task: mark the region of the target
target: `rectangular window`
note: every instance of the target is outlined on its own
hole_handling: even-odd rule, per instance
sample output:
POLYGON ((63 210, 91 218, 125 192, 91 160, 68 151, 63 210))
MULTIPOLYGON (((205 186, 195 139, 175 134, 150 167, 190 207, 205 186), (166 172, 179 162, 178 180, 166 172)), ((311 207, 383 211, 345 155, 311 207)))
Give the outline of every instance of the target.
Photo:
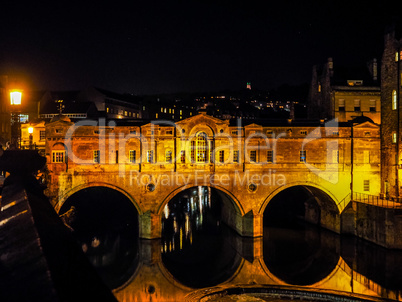
POLYGON ((169 163, 172 163, 172 151, 168 150, 167 150, 165 154, 165 161, 169 163))
POLYGON ((370 151, 368 150, 364 150, 363 153, 363 163, 367 164, 370 163, 370 151))
POLYGON ((345 100, 343 99, 339 99, 339 102, 338 100, 339 104, 338 109, 340 112, 344 112, 345 110, 345 100))
POLYGON ((239 152, 238 150, 234 150, 233 153, 233 162, 235 163, 239 163, 239 152))
POLYGON ((370 112, 376 112, 376 100, 370 100, 370 112))
POLYGON ((224 161, 224 150, 220 150, 219 153, 219 162, 223 163, 224 161))
POLYGON ((250 162, 255 162, 253 163, 257 162, 257 155, 256 150, 252 150, 251 152, 250 150, 250 162))
POLYGON ((339 150, 333 150, 332 153, 332 162, 335 163, 339 163, 339 150))
POLYGON ((301 150, 300 153, 300 162, 301 162, 305 163, 306 161, 306 150, 301 150))
POLYGON ((269 163, 273 163, 273 150, 267 150, 267 162, 269 163))
POLYGON ((52 154, 52 162, 55 163, 64 163, 64 159, 65 151, 53 151, 52 154))
POLYGON ((116 150, 115 155, 115 161, 117 165, 119 162, 119 154, 118 150, 116 150))
POLYGON ((45 140, 45 137, 46 131, 40 131, 40 140, 45 140))
POLYGON ((185 163, 185 158, 186 154, 185 156, 185 150, 181 150, 181 163, 185 163))
POLYGON ((363 185, 363 190, 367 192, 368 191, 370 191, 370 180, 364 180, 363 185))
POLYGON ((136 150, 129 150, 129 162, 132 163, 136 163, 136 150))
POLYGON ((357 112, 361 111, 360 105, 360 101, 361 100, 357 99, 355 100, 354 101, 354 111, 358 111, 357 112))
POLYGON ((148 150, 147 153, 147 163, 153 163, 153 150, 148 150))
POLYGON ((397 143, 397 134, 398 133, 394 132, 392 134, 392 141, 394 144, 397 143))
POLYGON ((397 108, 397 94, 396 90, 393 90, 392 95, 392 110, 396 110, 397 108))
POLYGON ((100 163, 100 150, 94 150, 93 153, 93 162, 96 163, 100 163))

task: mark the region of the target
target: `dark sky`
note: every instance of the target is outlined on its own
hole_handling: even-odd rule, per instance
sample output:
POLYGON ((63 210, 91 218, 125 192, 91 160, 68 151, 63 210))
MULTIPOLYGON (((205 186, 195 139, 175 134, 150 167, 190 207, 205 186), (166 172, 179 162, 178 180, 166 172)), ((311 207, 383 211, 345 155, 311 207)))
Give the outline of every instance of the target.
POLYGON ((208 91, 243 88, 248 80, 254 88, 267 89, 283 84, 299 84, 310 81, 312 65, 322 63, 332 55, 336 69, 336 63, 362 63, 375 56, 379 58, 382 50, 384 28, 398 11, 393 5, 400 1, 313 1, 283 1, 276 3, 272 1, 135 1, 125 2, 111 1, 88 4, 56 1, 46 5, 39 1, 21 5, 17 2, 3 3, 1 8, 0 51, 0 73, 18 77, 33 89, 63 90, 82 89, 88 86, 95 86, 121 93, 148 94, 158 93, 208 91))

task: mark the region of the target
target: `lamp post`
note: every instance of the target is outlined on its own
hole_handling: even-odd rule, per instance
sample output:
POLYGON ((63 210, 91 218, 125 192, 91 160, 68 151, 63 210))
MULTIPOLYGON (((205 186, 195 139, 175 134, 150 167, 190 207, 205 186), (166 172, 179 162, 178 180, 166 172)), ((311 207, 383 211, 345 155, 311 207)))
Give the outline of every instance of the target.
POLYGON ((29 139, 29 149, 32 150, 33 148, 33 127, 28 127, 29 139))
POLYGON ((12 149, 14 147, 18 149, 20 148, 21 131, 20 120, 20 115, 19 115, 21 107, 22 92, 20 91, 14 90, 10 92, 11 116, 11 122, 12 126, 11 131, 11 145, 12 149))

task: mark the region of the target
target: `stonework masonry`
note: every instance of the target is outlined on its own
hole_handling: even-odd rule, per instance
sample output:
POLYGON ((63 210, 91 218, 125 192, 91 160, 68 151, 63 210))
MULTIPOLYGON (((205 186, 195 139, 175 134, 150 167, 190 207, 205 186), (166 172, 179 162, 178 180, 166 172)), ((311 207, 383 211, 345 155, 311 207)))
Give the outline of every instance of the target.
POLYGON ((382 117, 381 130, 381 165, 382 193, 386 196, 390 196, 399 197, 400 193, 401 159, 401 132, 402 126, 400 96, 401 98, 401 50, 402 40, 395 39, 394 33, 388 33, 385 37, 385 45, 382 59, 381 72, 381 113, 382 117))
POLYGON ((105 186, 115 189, 129 198, 138 211, 140 219, 140 237, 145 238, 158 238, 161 234, 161 217, 164 206, 178 193, 193 186, 208 186, 216 188, 223 197, 222 220, 242 235, 254 237, 262 236, 262 221, 265 208, 271 199, 281 191, 294 186, 303 186, 309 190, 321 208, 318 224, 339 233, 341 229, 340 215, 349 202, 353 184, 353 191, 368 195, 378 195, 380 191, 380 127, 369 121, 353 124, 339 124, 335 123, 298 125, 291 122, 280 125, 234 124, 202 114, 175 123, 165 121, 164 125, 151 123, 134 126, 117 126, 104 120, 75 124, 65 118, 46 124, 46 154, 49 172, 47 195, 58 212, 69 196, 82 189, 93 186, 105 186))

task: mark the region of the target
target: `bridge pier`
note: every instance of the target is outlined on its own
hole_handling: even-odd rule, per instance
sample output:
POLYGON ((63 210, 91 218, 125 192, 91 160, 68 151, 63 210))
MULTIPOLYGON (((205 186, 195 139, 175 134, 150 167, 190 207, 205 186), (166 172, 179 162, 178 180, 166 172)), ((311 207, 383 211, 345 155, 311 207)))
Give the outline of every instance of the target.
POLYGON ((139 237, 145 239, 154 239, 161 238, 162 230, 161 215, 156 214, 151 211, 148 211, 139 216, 139 237))
MULTIPOLYGON (((242 216, 239 214, 230 217, 226 216, 222 216, 222 221, 234 230, 240 235, 244 237, 263 237, 263 215, 259 214, 256 214, 251 211, 249 211, 246 215, 242 216)), ((139 237, 145 239, 154 239, 161 238, 162 230, 161 215, 153 213, 152 211, 148 211, 139 216, 139 237)))

